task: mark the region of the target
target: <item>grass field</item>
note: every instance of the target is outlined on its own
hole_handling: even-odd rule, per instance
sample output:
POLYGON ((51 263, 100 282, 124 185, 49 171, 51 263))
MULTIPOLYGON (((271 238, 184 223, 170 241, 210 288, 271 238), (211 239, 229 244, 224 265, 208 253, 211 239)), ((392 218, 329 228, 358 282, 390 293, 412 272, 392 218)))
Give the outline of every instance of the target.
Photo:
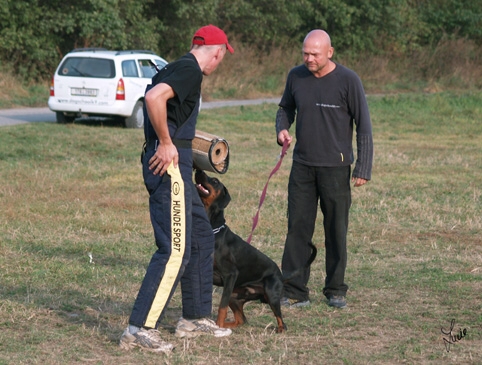
MULTIPOLYGON (((312 304, 309 308, 284 310, 287 333, 275 334, 275 320, 266 304, 252 303, 247 306, 248 323, 224 339, 179 340, 171 333, 180 313, 179 290, 171 302, 161 334, 176 345, 176 351, 168 356, 133 351, 124 352, 117 346, 154 247, 145 191, 141 176, 139 157, 143 139, 142 131, 126 129, 110 121, 78 122, 74 124, 35 123, 0 128, 0 364, 346 364, 481 364, 482 355, 482 91, 462 93, 409 94, 368 98, 374 126, 375 154, 373 180, 362 188, 354 188, 348 244, 348 308, 341 310, 328 307, 322 296, 324 273, 323 233, 320 213, 314 239, 319 251, 310 282, 312 304)), ((232 200, 226 212, 230 229, 247 239, 262 190, 281 150, 275 143, 274 122, 275 104, 201 111, 198 129, 225 137, 232 146, 229 172, 219 177, 230 190, 232 200)), ((271 180, 252 243, 280 264, 286 230, 286 191, 291 151, 271 180)), ((213 314, 217 311, 220 290, 215 290, 213 314)))

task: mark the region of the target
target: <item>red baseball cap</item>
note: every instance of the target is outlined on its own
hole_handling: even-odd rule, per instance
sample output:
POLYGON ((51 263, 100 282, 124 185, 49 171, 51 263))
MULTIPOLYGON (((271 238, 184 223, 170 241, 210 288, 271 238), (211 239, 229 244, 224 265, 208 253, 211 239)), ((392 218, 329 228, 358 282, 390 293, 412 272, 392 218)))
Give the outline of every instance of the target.
POLYGON ((213 25, 207 25, 197 30, 193 37, 192 44, 199 45, 218 45, 225 44, 229 52, 232 54, 234 53, 234 49, 232 47, 228 42, 228 39, 224 31, 217 27, 213 25))

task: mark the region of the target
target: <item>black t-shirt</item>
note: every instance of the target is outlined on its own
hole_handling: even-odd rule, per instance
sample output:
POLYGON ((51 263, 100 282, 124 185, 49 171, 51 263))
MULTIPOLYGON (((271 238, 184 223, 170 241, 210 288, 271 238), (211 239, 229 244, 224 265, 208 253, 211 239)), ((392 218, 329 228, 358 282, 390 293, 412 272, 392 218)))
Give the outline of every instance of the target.
POLYGON ((304 65, 297 66, 290 71, 283 96, 279 104, 280 108, 277 114, 276 127, 277 134, 281 130, 290 128, 296 117, 296 142, 293 153, 293 160, 311 166, 345 166, 354 162, 352 143, 354 123, 356 124, 357 142, 357 157, 356 176, 370 179, 371 174, 373 153, 372 128, 368 107, 363 87, 359 77, 351 70, 337 63, 335 70, 320 78, 316 78, 304 65))
MULTIPOLYGON (((203 77, 202 71, 196 59, 190 52, 175 61, 168 64, 155 75, 152 79, 152 86, 162 83, 168 84, 174 91, 176 96, 168 101, 167 106, 167 114, 168 123, 175 126, 174 130, 188 119, 201 96, 201 85, 203 77)), ((146 140, 155 139, 155 133, 149 121, 147 123, 146 140)))

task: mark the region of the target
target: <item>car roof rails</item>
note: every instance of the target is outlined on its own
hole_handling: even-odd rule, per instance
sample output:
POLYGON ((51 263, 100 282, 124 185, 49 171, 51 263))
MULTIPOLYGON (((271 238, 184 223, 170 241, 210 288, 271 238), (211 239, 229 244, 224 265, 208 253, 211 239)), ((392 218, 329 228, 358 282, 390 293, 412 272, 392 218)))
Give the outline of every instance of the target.
POLYGON ((142 53, 146 54, 150 54, 155 55, 155 52, 148 50, 121 50, 116 52, 116 55, 127 54, 142 53))
POLYGON ((90 52, 101 51, 108 51, 106 50, 108 49, 104 48, 88 47, 86 48, 77 48, 72 50, 71 52, 87 52, 92 51, 90 52))

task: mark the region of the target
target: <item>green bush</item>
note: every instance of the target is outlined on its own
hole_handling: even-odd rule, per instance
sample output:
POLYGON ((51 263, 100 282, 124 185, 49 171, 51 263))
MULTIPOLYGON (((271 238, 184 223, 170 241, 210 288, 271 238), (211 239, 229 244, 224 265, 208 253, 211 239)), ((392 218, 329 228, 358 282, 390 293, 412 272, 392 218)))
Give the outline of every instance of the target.
POLYGON ((405 0, 300 0, 295 2, 288 0, 205 0, 201 1, 187 0, 148 0, 141 2, 126 0, 38 0, 18 1, 0 0, 0 62, 10 64, 16 74, 29 80, 44 80, 48 78, 63 55, 76 47, 102 47, 112 49, 150 49, 169 59, 173 59, 188 51, 192 33, 200 26, 211 23, 223 28, 231 38, 262 53, 266 53, 277 47, 287 48, 299 44, 308 31, 315 28, 323 28, 329 32, 338 50, 347 56, 368 52, 382 55, 387 53, 405 56, 426 45, 436 46, 443 37, 463 38, 480 44, 482 40, 482 15, 480 1, 462 0, 437 0, 433 1, 405 0))

